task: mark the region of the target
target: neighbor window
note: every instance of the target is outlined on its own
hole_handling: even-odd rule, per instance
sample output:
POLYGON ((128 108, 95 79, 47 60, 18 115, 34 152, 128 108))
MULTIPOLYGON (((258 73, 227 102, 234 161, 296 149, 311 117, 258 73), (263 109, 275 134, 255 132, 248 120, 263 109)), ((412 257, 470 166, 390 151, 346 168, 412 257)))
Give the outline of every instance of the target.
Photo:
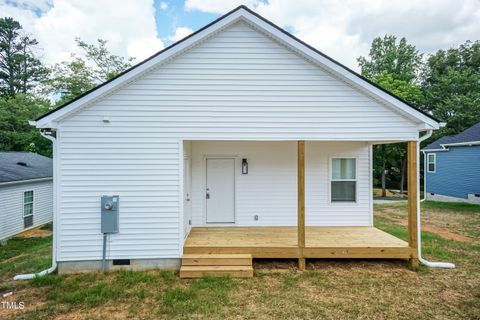
POLYGON ((436 169, 436 154, 432 153, 429 153, 427 159, 427 172, 431 173, 435 173, 436 169))
POLYGON ((33 215, 33 191, 26 191, 24 192, 23 209, 23 216, 25 217, 33 215))
POLYGON ((331 163, 331 202, 356 202, 356 158, 332 158, 331 163))
POLYGON ((34 216, 33 218, 34 208, 34 195, 33 191, 25 191, 23 194, 23 212, 24 228, 28 228, 33 226, 33 222, 34 216))

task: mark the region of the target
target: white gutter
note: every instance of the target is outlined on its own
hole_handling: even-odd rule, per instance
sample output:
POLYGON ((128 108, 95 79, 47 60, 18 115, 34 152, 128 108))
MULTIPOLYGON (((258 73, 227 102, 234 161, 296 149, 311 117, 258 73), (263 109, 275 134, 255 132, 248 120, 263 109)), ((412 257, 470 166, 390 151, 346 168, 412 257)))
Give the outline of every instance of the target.
MULTIPOLYGON (((421 221, 420 210, 421 212, 420 205, 420 194, 421 193, 417 192, 417 227, 418 249, 418 258, 421 263, 429 267, 432 267, 454 269, 455 267, 454 263, 442 262, 431 262, 426 260, 422 258, 421 245, 421 221)), ((416 154, 417 158, 417 171, 419 174, 420 164, 419 165, 420 158, 420 143, 425 140, 429 138, 432 134, 432 130, 428 130, 426 134, 417 140, 416 154)), ((420 190, 420 182, 417 178, 417 189, 420 190)), ((425 194, 425 189, 424 192, 425 194)))
POLYGON ((57 186, 57 176, 56 172, 57 164, 56 166, 57 156, 57 144, 56 138, 52 136, 50 131, 46 132, 41 130, 40 133, 46 138, 52 141, 53 157, 53 180, 54 178, 53 185, 53 228, 52 263, 51 267, 38 273, 16 275, 13 279, 16 280, 25 280, 32 279, 36 277, 44 276, 53 272, 57 269, 56 253, 57 243, 57 206, 57 198, 56 194, 57 186))
POLYGON ((41 182, 48 181, 52 180, 52 177, 47 177, 45 178, 39 178, 24 180, 12 181, 8 182, 0 183, 0 187, 4 186, 8 186, 18 184, 26 183, 41 182))

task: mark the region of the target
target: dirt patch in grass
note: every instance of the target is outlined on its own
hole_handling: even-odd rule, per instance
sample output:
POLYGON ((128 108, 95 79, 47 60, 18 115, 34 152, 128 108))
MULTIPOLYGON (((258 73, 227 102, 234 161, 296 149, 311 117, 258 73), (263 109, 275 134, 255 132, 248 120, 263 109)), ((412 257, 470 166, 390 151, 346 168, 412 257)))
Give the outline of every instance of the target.
MULTIPOLYGON (((424 222, 421 227, 422 227, 422 231, 425 231, 437 234, 445 238, 457 241, 469 243, 473 242, 473 239, 471 238, 454 232, 438 227, 427 225, 424 222)), ((408 226, 408 220, 380 212, 377 212, 377 215, 396 222, 403 226, 408 226)))
POLYGON ((51 230, 42 229, 42 226, 37 227, 32 229, 30 229, 17 235, 18 238, 23 238, 42 237, 46 237, 51 236, 52 232, 51 230))

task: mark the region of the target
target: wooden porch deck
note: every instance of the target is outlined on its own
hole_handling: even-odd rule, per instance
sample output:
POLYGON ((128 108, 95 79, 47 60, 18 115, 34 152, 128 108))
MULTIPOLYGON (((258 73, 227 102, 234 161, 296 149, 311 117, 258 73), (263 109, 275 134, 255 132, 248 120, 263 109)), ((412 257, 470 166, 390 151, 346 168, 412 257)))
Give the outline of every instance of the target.
POLYGON ((374 227, 305 227, 305 248, 299 248, 297 242, 297 227, 193 227, 185 242, 184 249, 184 254, 250 254, 255 258, 384 258, 407 259, 412 258, 415 250, 409 247, 408 243, 374 227))

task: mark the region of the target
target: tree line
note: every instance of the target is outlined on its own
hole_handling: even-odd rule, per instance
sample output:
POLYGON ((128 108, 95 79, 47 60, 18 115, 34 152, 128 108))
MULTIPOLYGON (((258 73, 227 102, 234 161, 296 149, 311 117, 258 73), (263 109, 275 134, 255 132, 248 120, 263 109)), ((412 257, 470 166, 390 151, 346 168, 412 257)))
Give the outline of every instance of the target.
MULTIPOLYGON (((27 122, 71 100, 101 83, 111 79, 132 65, 134 58, 126 58, 112 54, 108 49, 106 40, 99 39, 93 45, 76 38, 76 45, 83 55, 71 54, 70 58, 54 65, 46 65, 41 62, 41 47, 37 40, 26 33, 19 22, 9 17, 0 18, 0 151, 30 151, 50 156, 52 151, 49 141, 41 137, 38 131, 27 122)), ((428 55, 422 53, 404 38, 399 39, 392 35, 374 38, 368 56, 357 58, 363 76, 418 108, 447 123, 446 127, 436 131, 428 143, 441 136, 459 133, 474 124, 480 121, 480 41, 467 41, 457 47, 439 51, 428 55)), ((406 144, 375 145, 374 154, 374 185, 403 190, 405 183, 406 159, 406 144)))
MULTIPOLYGON (((367 57, 361 57, 357 59, 363 76, 408 102, 419 109, 429 113, 439 120, 446 123, 445 127, 435 131, 432 137, 424 142, 423 147, 442 136, 455 134, 459 133, 480 121, 480 41, 468 41, 455 48, 440 50, 428 56, 422 53, 413 45, 408 43, 405 38, 398 39, 392 35, 386 35, 374 39, 367 57)), ((374 185, 382 187, 384 197, 386 187, 398 189, 403 193, 405 182, 407 155, 406 144, 395 144, 377 145, 374 149, 374 185)))
POLYGON ((37 40, 26 33, 19 22, 9 17, 0 18, 0 151, 29 151, 48 156, 52 155, 51 143, 40 135, 39 131, 28 124, 28 120, 33 120, 45 113, 56 108, 98 85, 110 79, 131 66, 134 58, 126 58, 111 54, 107 47, 107 41, 99 39, 93 44, 86 43, 79 38, 75 39, 78 48, 84 55, 71 54, 69 59, 53 65, 46 65, 41 62, 41 48, 37 40))

